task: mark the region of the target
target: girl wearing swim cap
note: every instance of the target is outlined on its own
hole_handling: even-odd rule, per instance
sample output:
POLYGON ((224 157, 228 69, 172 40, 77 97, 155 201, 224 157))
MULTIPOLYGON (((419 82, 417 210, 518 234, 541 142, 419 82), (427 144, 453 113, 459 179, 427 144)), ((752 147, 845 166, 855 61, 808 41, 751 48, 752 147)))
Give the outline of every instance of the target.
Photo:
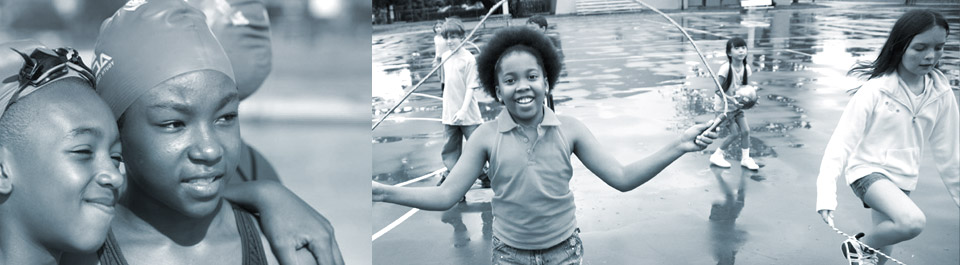
MULTIPOLYGON (((133 264, 146 261, 150 264, 276 264, 277 260, 256 219, 250 212, 225 200, 227 181, 235 175, 241 147, 238 113, 239 94, 229 59, 205 23, 204 14, 181 1, 151 1, 134 7, 122 8, 104 23, 95 48, 97 91, 106 101, 116 116, 124 151, 126 173, 130 180, 107 241, 96 257, 101 264, 133 264)), ((306 249, 296 252, 298 264, 316 264, 314 257, 306 249)), ((76 257, 80 260, 88 260, 92 257, 76 257)))

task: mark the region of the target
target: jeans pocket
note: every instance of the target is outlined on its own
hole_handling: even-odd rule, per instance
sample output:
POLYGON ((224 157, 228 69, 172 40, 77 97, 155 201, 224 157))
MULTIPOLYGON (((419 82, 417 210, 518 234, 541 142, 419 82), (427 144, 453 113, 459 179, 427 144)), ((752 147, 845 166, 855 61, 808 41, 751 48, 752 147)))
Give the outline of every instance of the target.
POLYGON ((582 259, 583 253, 582 241, 579 235, 579 231, 577 231, 568 239, 566 241, 564 246, 565 260, 562 264, 580 264, 582 259))
POLYGON ((494 251, 497 251, 501 249, 504 245, 496 236, 492 236, 492 246, 494 251))

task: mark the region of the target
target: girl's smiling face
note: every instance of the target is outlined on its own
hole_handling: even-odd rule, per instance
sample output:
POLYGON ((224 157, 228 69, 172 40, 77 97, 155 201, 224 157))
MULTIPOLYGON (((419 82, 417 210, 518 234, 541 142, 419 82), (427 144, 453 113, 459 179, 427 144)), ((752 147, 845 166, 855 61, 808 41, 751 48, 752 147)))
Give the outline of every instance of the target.
POLYGON ((543 115, 543 104, 548 84, 542 69, 535 56, 526 51, 520 50, 506 52, 501 58, 497 66, 497 78, 498 84, 497 95, 516 122, 529 124, 539 122, 543 115))
POLYGON ((16 110, 31 114, 21 116, 30 118, 22 129, 22 139, 8 143, 0 149, 4 152, 2 170, 14 183, 8 202, 15 209, 9 214, 17 214, 23 223, 31 227, 23 231, 46 248, 68 252, 93 252, 102 245, 106 237, 124 179, 118 169, 120 162, 120 144, 116 125, 111 111, 88 84, 60 80, 41 89, 16 103, 27 109, 16 110))
POLYGON ((943 54, 947 33, 943 27, 935 26, 915 36, 907 47, 903 54, 900 66, 897 71, 901 74, 907 73, 921 76, 930 72, 937 64, 943 54))

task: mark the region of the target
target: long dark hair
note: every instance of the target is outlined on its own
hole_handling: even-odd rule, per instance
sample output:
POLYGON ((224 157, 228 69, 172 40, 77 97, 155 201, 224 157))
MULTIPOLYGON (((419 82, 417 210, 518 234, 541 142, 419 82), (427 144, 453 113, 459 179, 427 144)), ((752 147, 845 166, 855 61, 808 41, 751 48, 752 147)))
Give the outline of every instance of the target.
MULTIPOLYGON (((871 63, 865 62, 861 62, 854 66, 848 73, 848 75, 855 75, 859 77, 865 77, 869 80, 896 71, 901 63, 903 55, 915 36, 937 26, 944 28, 949 35, 949 27, 947 22, 941 14, 935 11, 929 10, 912 10, 905 13, 897 20, 892 29, 887 40, 883 46, 877 58, 871 63)), ((850 90, 851 94, 855 93, 859 87, 850 90)))
MULTIPOLYGON (((746 47, 746 43, 743 39, 738 37, 730 38, 726 43, 726 55, 728 59, 728 70, 727 77, 724 81, 722 85, 723 91, 727 92, 732 82, 733 73, 732 58, 730 55, 731 49, 738 47, 746 47)), ((744 57, 743 62, 744 69, 742 78, 741 79, 741 85, 746 85, 747 83, 746 57, 744 57)))

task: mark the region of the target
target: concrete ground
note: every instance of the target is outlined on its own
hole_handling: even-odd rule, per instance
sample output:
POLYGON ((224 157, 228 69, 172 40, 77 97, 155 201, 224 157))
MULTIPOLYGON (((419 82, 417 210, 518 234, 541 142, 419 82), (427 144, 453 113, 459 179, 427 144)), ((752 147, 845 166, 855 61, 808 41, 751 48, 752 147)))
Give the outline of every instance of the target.
MULTIPOLYGON (((874 59, 894 21, 905 11, 916 7, 868 2, 839 3, 825 2, 822 7, 760 10, 675 13, 669 14, 689 31, 715 71, 726 59, 723 52, 726 39, 735 36, 747 39, 750 66, 757 70, 749 80, 761 88, 759 105, 746 112, 751 128, 751 154, 763 167, 756 172, 738 168, 739 155, 727 155, 734 167, 728 170, 709 166, 708 158, 716 143, 703 152, 684 155, 647 184, 625 194, 611 189, 574 159, 574 177, 570 184, 576 199, 578 223, 585 248, 584 264, 845 264, 837 245, 844 239, 823 223, 815 210, 815 183, 822 152, 849 98, 845 91, 857 85, 857 80, 844 75, 855 61, 874 59)), ((711 119, 713 83, 692 47, 673 26, 655 14, 619 14, 613 15, 548 17, 552 31, 562 39, 566 67, 555 92, 558 113, 579 118, 622 164, 635 161, 657 150, 681 128, 711 119)), ((375 202, 371 228, 380 235, 373 242, 373 264, 489 264, 491 256, 489 190, 476 187, 467 194, 467 201, 447 211, 417 211, 407 207, 375 202)), ((393 184, 412 180, 441 168, 439 150, 443 140, 439 122, 439 82, 432 75, 410 100, 373 133, 373 180, 393 184)), ((927 224, 921 236, 898 245, 890 255, 908 264, 960 264, 960 211, 946 192, 930 155, 924 154, 918 188, 911 196, 927 216, 927 224)), ((378 32, 373 36, 374 92, 373 118, 379 118, 411 86, 428 74, 433 51, 432 34, 429 23, 421 28, 378 32)), ((951 31, 941 67, 951 80, 956 97, 960 81, 960 5, 943 5, 935 7, 950 20, 951 31)), ((840 186, 836 224, 848 234, 866 230, 870 224, 870 216, 850 190, 840 186)), ((479 32, 476 42, 480 47, 503 22, 495 22, 479 32)), ((480 94, 485 118, 492 118, 500 108, 480 94)), ((436 185, 438 177, 428 175, 410 186, 436 185)), ((740 153, 733 144, 727 154, 740 153)))

